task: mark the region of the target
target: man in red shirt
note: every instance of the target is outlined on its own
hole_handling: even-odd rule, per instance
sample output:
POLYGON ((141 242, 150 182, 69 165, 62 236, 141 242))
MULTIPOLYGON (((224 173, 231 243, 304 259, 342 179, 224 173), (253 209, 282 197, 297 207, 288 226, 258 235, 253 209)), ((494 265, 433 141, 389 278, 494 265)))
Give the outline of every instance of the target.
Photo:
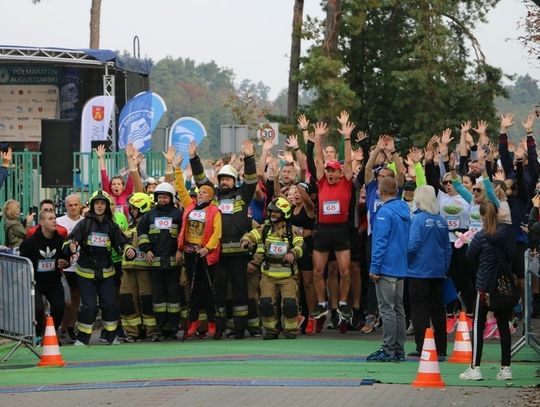
MULTIPOLYGON (((37 216, 43 212, 48 212, 55 213, 56 208, 53 201, 49 199, 45 199, 40 202, 39 207, 39 212, 37 216)), ((57 224, 56 225, 56 232, 64 238, 68 237, 68 233, 67 229, 57 224)), ((27 237, 31 237, 37 230, 41 228, 42 225, 38 224, 27 230, 27 237)))
POLYGON ((351 309, 347 302, 350 286, 350 248, 348 226, 348 209, 352 194, 352 165, 350 137, 355 125, 348 121, 349 117, 348 112, 342 111, 338 119, 341 125, 340 133, 344 138, 344 148, 345 160, 343 166, 337 161, 324 162, 322 147, 322 137, 329 131, 326 123, 319 122, 315 126, 315 161, 318 190, 318 211, 317 228, 314 237, 313 261, 314 267, 313 281, 318 303, 312 313, 313 318, 318 319, 328 314, 328 306, 325 295, 326 291, 324 276, 324 271, 330 252, 334 251, 338 264, 340 277, 338 314, 341 321, 351 320, 351 309))

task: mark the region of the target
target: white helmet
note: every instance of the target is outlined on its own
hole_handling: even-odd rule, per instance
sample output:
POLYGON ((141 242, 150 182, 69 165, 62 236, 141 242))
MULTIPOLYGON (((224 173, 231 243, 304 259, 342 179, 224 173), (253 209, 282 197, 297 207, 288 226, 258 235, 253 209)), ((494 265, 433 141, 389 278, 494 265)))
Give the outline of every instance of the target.
POLYGON ((154 196, 156 203, 159 195, 169 195, 172 201, 173 200, 176 193, 175 189, 170 183, 166 182, 161 182, 163 183, 158 184, 154 192, 154 196))
POLYGON ((224 176, 228 176, 233 178, 236 181, 238 177, 238 173, 236 169, 232 166, 228 164, 223 166, 222 166, 218 173, 217 177, 219 182, 220 177, 224 176))
POLYGON ((151 184, 155 184, 157 185, 158 183, 156 179, 152 177, 149 177, 145 179, 143 183, 144 185, 144 187, 146 187, 151 184))

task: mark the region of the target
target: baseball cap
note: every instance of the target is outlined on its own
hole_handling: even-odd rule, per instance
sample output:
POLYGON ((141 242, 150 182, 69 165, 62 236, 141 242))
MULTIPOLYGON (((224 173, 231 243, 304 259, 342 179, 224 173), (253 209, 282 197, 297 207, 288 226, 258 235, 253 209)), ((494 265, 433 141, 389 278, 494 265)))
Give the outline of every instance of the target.
POLYGON ((325 165, 325 169, 328 168, 330 168, 336 170, 342 170, 342 168, 341 164, 337 161, 328 161, 325 165))

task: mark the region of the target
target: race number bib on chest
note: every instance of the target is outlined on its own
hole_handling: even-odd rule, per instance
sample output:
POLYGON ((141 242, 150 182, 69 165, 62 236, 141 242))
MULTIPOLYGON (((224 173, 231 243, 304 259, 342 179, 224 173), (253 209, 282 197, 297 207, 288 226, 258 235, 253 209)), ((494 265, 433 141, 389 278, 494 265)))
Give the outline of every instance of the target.
POLYGON ((55 260, 53 259, 40 259, 42 260, 38 260, 38 264, 37 271, 40 272, 45 272, 54 271, 55 269, 55 260))
POLYGON ((170 229, 172 226, 172 218, 168 217, 157 217, 159 218, 155 218, 154 225, 155 228, 160 229, 170 229))
POLYGON ((482 226, 482 222, 477 220, 471 220, 469 226, 469 230, 475 233, 481 230, 483 225, 482 226))
POLYGON ((459 220, 459 216, 453 215, 448 215, 446 217, 448 228, 451 230, 458 229, 459 227, 460 222, 459 220))
POLYGON ((268 251, 270 255, 277 256, 282 256, 286 254, 288 250, 288 246, 287 243, 279 242, 274 242, 270 244, 269 249, 268 251))
POLYGON ((338 201, 324 201, 323 204, 323 214, 326 215, 339 215, 340 213, 340 202, 338 201))
POLYGON ((232 199, 224 199, 219 201, 219 208, 222 214, 233 214, 234 210, 234 200, 232 199))
POLYGON ((108 241, 109 243, 109 238, 107 234, 103 233, 100 233, 94 232, 90 234, 89 239, 90 240, 89 244, 90 246, 99 247, 107 247, 108 241))
POLYGON ((206 214, 207 213, 203 210, 194 210, 189 213, 188 218, 191 221, 205 222, 206 214))

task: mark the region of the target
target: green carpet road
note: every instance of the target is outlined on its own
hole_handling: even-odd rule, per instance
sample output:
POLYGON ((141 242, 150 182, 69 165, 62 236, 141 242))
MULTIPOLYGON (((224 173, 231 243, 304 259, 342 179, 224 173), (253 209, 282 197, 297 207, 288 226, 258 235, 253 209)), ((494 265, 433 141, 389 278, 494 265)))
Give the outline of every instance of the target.
MULTIPOLYGON (((384 383, 409 384, 415 379, 418 367, 418 359, 408 358, 407 362, 394 363, 365 362, 365 357, 378 348, 379 342, 349 335, 345 338, 304 337, 294 340, 263 341, 259 338, 239 341, 231 340, 192 340, 184 343, 178 342, 124 344, 119 346, 98 345, 87 347, 64 346, 60 348, 64 360, 68 366, 63 368, 36 368, 37 358, 26 349, 20 349, 5 363, 0 366, 0 387, 93 383, 140 380, 187 379, 328 379, 347 380, 374 379, 384 383)), ((467 366, 445 362, 439 364, 443 379, 447 385, 498 386, 515 386, 524 387, 538 385, 540 380, 534 373, 540 365, 540 357, 531 349, 524 349, 514 358, 512 366, 514 381, 502 383, 495 380, 500 352, 499 342, 490 342, 484 345, 483 381, 474 383, 459 381, 458 376, 467 366)), ((10 350, 9 344, 0 347, 0 358, 10 350)))

